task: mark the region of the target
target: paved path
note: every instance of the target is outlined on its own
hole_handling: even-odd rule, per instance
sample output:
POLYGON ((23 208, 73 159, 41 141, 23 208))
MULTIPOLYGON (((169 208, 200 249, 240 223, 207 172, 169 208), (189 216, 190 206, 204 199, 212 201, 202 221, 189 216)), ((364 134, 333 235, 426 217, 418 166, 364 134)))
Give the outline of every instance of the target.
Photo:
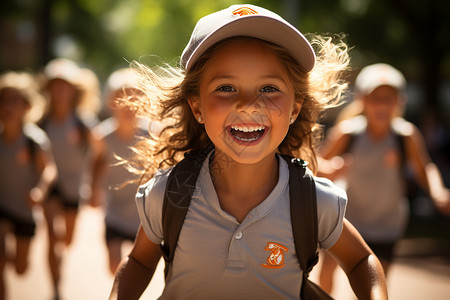
MULTIPOLYGON (((112 285, 113 277, 109 273, 107 265, 106 249, 104 243, 103 233, 104 229, 102 211, 88 207, 82 207, 80 213, 76 229, 74 244, 66 253, 66 259, 63 266, 62 300, 88 300, 107 299, 112 285)), ((411 255, 404 255, 399 258, 393 266, 389 277, 390 299, 404 299, 413 300, 418 299, 446 300, 450 299, 450 261, 440 256, 415 257, 411 255)), ((46 262, 46 236, 42 221, 31 247, 30 262, 30 267, 25 276, 17 277, 10 266, 6 272, 6 277, 10 300, 51 300, 50 278, 46 262)), ((148 300, 156 299, 161 292, 163 284, 163 265, 161 261, 154 279, 141 299, 148 300)), ((335 299, 355 299, 344 275, 340 271, 335 274, 338 287, 334 293, 335 299)), ((402 245, 403 252, 407 254, 408 249, 421 247, 426 251, 430 241, 424 240, 418 242, 405 241, 402 245)), ((314 273, 311 278, 316 278, 314 273)))

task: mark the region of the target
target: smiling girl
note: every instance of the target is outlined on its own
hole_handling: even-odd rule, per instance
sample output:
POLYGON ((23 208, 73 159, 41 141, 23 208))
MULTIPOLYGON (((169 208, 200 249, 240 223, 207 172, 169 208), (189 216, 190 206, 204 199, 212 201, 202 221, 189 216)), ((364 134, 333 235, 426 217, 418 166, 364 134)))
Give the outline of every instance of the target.
MULTIPOLYGON (((162 222, 162 207, 168 176, 186 151, 198 151, 212 144, 212 148, 202 166, 166 279, 166 285, 160 299, 298 299, 303 273, 297 260, 290 219, 288 166, 279 154, 301 157, 308 160, 314 171, 316 164, 314 148, 319 113, 345 90, 346 86, 339 76, 349 63, 345 44, 335 45, 329 40, 318 39, 314 42, 319 48, 317 60, 310 44, 302 34, 279 16, 265 9, 250 5, 234 5, 226 9, 204 17, 199 21, 181 58, 182 69, 172 68, 161 69, 158 75, 147 67, 138 64, 144 76, 144 86, 151 103, 135 101, 129 104, 148 117, 164 120, 167 125, 159 135, 137 145, 137 156, 133 167, 144 170, 142 180, 146 183, 140 187, 136 199, 142 225, 137 235, 132 251, 119 268, 110 299, 138 299, 150 281, 161 256, 159 249, 164 237, 162 222)), ((320 247, 330 249, 347 273, 355 292, 360 299, 386 299, 386 287, 380 263, 345 217, 346 195, 326 179, 314 177, 317 198, 318 238, 320 247)))

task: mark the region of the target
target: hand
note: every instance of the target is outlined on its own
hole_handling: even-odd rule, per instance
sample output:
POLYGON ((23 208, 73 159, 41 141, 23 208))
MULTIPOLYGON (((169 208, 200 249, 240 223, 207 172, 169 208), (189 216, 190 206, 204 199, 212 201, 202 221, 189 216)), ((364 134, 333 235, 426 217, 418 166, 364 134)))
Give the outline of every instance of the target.
POLYGON ((319 168, 318 173, 319 176, 322 176, 332 180, 344 175, 347 171, 353 160, 351 155, 347 154, 341 156, 336 156, 330 159, 325 159, 318 157, 319 168))
POLYGON ((30 191, 28 197, 29 195, 29 200, 30 206, 36 205, 42 203, 44 199, 44 193, 41 188, 37 187, 33 187, 30 191))
POLYGON ((98 188, 93 188, 91 196, 89 200, 89 202, 90 206, 95 208, 101 206, 103 202, 103 198, 104 194, 102 190, 98 188))
POLYGON ((450 191, 448 188, 444 188, 438 193, 434 193, 434 202, 438 210, 443 214, 447 216, 450 216, 450 191))

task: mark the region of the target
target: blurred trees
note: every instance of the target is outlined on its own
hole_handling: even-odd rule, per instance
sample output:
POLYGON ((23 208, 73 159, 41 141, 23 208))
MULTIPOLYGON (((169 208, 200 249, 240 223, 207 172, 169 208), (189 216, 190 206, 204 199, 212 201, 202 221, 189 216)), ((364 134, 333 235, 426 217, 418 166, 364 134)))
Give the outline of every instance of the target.
MULTIPOLYGON (((165 62, 176 63, 197 20, 204 15, 234 3, 229 0, 175 0, 169 1, 145 0, 10 0, 0 2, 0 70, 31 68, 38 71, 47 61, 56 56, 66 56, 94 69, 102 80, 114 69, 127 65, 127 61, 137 59, 149 64, 165 62)), ((324 0, 310 1, 288 0, 262 0, 249 2, 266 7, 284 16, 303 32, 334 33, 345 33, 352 50, 353 67, 357 70, 364 65, 381 61, 393 64, 405 72, 408 78, 420 81, 425 91, 426 107, 430 110, 439 111, 438 96, 438 86, 444 77, 450 77, 450 20, 447 0, 324 0)))

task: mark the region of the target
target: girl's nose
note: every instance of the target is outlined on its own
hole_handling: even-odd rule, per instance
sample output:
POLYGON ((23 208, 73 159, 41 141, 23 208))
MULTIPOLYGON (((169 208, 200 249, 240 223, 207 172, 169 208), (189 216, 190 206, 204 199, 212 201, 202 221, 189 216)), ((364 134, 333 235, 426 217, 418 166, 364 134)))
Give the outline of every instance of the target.
POLYGON ((250 114, 252 113, 259 112, 262 108, 263 104, 263 100, 261 98, 262 96, 258 93, 242 93, 239 97, 239 98, 237 102, 237 106, 236 106, 238 111, 245 112, 250 114))

